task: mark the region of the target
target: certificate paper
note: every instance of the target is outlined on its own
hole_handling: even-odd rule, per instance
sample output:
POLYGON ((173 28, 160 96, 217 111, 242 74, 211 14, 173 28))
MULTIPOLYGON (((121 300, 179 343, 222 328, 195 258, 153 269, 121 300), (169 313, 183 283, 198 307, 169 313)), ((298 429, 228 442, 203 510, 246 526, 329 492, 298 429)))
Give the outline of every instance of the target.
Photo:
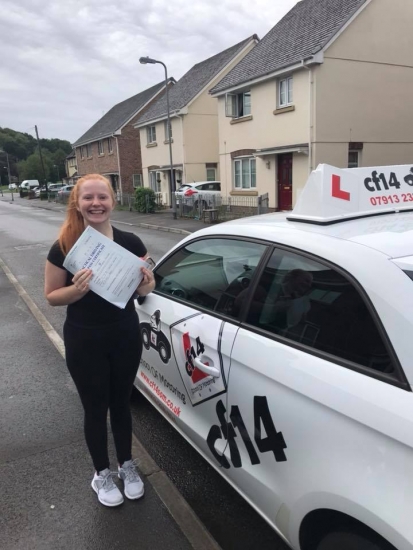
POLYGON ((109 302, 123 309, 144 277, 139 268, 144 267, 149 268, 149 264, 136 256, 99 232, 88 226, 68 253, 63 264, 66 269, 74 274, 82 268, 92 269, 93 274, 89 284, 91 290, 109 302))

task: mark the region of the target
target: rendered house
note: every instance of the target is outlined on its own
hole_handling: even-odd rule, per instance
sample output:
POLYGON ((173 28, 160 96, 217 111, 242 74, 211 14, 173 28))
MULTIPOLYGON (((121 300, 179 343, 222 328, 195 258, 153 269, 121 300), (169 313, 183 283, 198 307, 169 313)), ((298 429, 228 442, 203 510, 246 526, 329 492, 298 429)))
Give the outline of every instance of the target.
POLYGON ((168 135, 167 122, 167 107, 165 94, 150 106, 139 118, 135 125, 140 132, 143 180, 144 186, 152 188, 155 192, 160 193, 165 204, 170 204, 170 171, 169 138, 172 142, 173 172, 177 189, 181 183, 208 180, 213 181, 219 179, 218 130, 217 102, 209 94, 210 88, 220 81, 258 42, 258 36, 254 35, 218 54, 195 65, 173 86, 169 90, 171 131, 168 135))
POLYGON ((77 175, 76 153, 73 149, 70 154, 66 156, 65 163, 66 174, 66 178, 63 178, 63 181, 68 184, 71 183, 75 183, 77 175))
POLYGON ((248 55, 211 90, 213 97, 218 98, 219 126, 219 150, 221 170, 221 187, 225 195, 255 195, 269 193, 269 207, 287 211, 292 208, 310 172, 320 163, 328 163, 342 168, 349 167, 413 163, 413 111, 410 106, 413 95, 413 34, 410 29, 413 18, 413 2, 399 0, 302 0, 270 31, 248 55))
MULTIPOLYGON (((131 194, 136 186, 142 185, 142 171, 139 133, 134 127, 134 123, 141 114, 157 99, 165 92, 165 83, 164 81, 114 106, 81 137, 73 145, 75 151, 78 177, 91 173, 99 173, 109 178, 115 192, 119 195, 126 193, 131 194)), ((175 82, 172 77, 169 86, 175 82)))

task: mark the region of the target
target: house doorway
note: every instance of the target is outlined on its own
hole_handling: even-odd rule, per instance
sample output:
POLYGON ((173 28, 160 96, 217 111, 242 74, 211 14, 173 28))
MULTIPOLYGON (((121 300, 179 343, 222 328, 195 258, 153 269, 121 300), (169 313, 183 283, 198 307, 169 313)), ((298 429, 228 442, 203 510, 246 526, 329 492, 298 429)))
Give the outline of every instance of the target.
POLYGON ((284 154, 279 154, 278 157, 277 183, 278 191, 278 210, 292 210, 292 173, 293 153, 286 153, 284 154))
POLYGON ((118 175, 112 174, 110 175, 110 179, 112 187, 112 188, 115 194, 117 194, 118 190, 118 175))

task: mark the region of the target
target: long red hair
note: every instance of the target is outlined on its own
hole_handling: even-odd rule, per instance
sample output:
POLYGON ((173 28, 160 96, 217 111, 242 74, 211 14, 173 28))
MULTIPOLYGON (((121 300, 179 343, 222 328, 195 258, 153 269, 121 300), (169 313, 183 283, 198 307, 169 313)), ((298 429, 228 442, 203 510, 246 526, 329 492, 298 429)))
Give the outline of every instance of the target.
POLYGON ((82 184, 89 180, 99 180, 105 183, 112 198, 115 205, 116 197, 110 182, 107 178, 99 174, 87 174, 78 180, 71 192, 68 199, 66 218, 61 227, 58 238, 60 247, 65 256, 75 243, 85 229, 84 221, 83 217, 76 207, 78 207, 79 195, 82 184))

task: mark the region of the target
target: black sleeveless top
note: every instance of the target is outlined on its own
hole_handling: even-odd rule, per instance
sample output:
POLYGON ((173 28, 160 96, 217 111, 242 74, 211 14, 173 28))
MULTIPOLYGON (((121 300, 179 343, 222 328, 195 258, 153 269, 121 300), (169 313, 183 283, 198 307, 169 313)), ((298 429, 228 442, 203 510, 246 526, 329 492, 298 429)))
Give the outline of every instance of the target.
MULTIPOLYGON (((71 324, 81 327, 87 328, 91 328, 107 326, 121 322, 135 312, 134 299, 134 294, 126 305, 125 309, 121 309, 102 298, 90 290, 85 296, 76 302, 67 306, 67 321, 71 324)), ((112 226, 113 232, 113 241, 140 258, 146 256, 147 250, 140 238, 133 233, 122 231, 112 226)), ((66 286, 72 285, 73 275, 63 267, 65 256, 61 249, 58 240, 52 246, 46 259, 54 265, 66 271, 66 286)))

